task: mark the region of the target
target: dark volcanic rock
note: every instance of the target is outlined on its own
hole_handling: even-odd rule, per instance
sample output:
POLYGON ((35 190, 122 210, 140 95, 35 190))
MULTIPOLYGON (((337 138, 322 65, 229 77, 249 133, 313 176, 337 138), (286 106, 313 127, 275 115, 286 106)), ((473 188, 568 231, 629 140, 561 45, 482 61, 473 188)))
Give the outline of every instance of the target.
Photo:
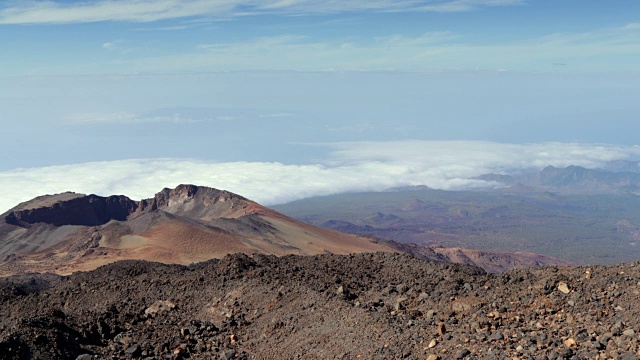
POLYGON ((5 295, 8 288, 0 287, 0 359, 74 359, 91 354, 100 359, 169 358, 248 359, 252 358, 365 359, 530 359, 631 359, 639 357, 640 263, 609 267, 541 268, 511 271, 500 275, 488 274, 475 267, 422 261, 407 255, 377 253, 352 255, 286 256, 282 257, 238 254, 190 266, 167 265, 137 261, 123 261, 104 266, 91 272, 73 274, 29 293, 5 295), (560 282, 568 284, 568 294, 557 288, 560 282))
POLYGON ((134 201, 125 196, 117 195, 106 197, 68 193, 41 197, 11 210, 7 213, 4 220, 9 224, 25 227, 37 223, 44 223, 56 226, 71 225, 92 226, 103 225, 112 220, 124 221, 131 217, 136 217, 154 210, 171 207, 178 207, 187 203, 192 202, 187 208, 189 212, 200 212, 192 215, 203 215, 202 212, 223 211, 228 211, 235 206, 243 206, 239 203, 248 200, 238 195, 225 191, 192 185, 180 185, 174 189, 165 188, 153 198, 139 201, 134 201))
POLYGON ((5 217, 5 221, 9 224, 27 227, 31 224, 38 223, 47 223, 55 226, 72 225, 92 226, 101 225, 113 220, 124 221, 138 207, 136 202, 124 196, 118 196, 102 197, 95 195, 90 195, 78 197, 64 201, 56 202, 49 206, 14 210, 5 217))

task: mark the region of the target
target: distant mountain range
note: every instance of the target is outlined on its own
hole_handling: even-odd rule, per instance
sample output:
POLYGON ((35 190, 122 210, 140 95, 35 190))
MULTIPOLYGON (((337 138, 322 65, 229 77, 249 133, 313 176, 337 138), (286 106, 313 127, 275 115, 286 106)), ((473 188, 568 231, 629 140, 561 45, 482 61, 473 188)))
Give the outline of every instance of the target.
POLYGON ((636 194, 640 193, 640 166, 638 162, 624 161, 609 162, 603 169, 589 169, 578 166, 570 166, 563 168, 548 166, 538 172, 514 175, 500 174, 487 174, 479 176, 475 179, 494 182, 509 189, 516 189, 522 191, 532 191, 537 190, 576 194, 600 194, 629 193, 636 194))
MULTIPOLYGON (((230 192, 191 185, 181 185, 173 189, 164 189, 150 199, 135 201, 123 196, 105 197, 72 193, 42 196, 21 204, 0 216, 0 276, 32 272, 51 272, 61 274, 94 269, 99 266, 119 260, 132 259, 181 264, 189 264, 236 253, 285 255, 344 254, 368 252, 406 252, 422 259, 444 262, 459 262, 477 265, 494 272, 520 267, 569 264, 565 261, 531 253, 498 253, 473 251, 460 248, 426 247, 365 236, 353 235, 304 223, 230 192)), ((397 217, 377 214, 372 218, 385 224, 397 221, 397 217)))
POLYGON ((432 248, 436 247, 474 249, 485 251, 504 251, 510 253, 522 250, 565 259, 582 264, 613 264, 640 259, 640 167, 637 162, 617 161, 609 163, 604 169, 588 169, 577 165, 560 168, 548 166, 539 171, 525 174, 486 174, 476 178, 496 183, 494 187, 463 191, 448 191, 432 189, 426 186, 412 186, 391 188, 384 192, 353 193, 312 198, 275 206, 274 209, 312 224, 344 232, 389 239, 404 243, 415 243, 432 248))

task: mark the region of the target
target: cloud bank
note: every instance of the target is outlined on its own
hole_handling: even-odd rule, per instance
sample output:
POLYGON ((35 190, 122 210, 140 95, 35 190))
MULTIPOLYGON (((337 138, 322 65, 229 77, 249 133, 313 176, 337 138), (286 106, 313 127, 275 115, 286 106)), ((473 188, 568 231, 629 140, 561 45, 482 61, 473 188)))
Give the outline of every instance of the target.
POLYGON ((316 196, 361 191, 381 191, 390 187, 413 185, 425 185, 433 188, 453 190, 487 187, 495 184, 473 179, 477 175, 489 173, 512 173, 551 165, 561 167, 572 165, 597 168, 612 160, 640 159, 640 147, 564 143, 511 144, 471 141, 401 141, 397 142, 360 142, 314 145, 331 148, 329 156, 323 163, 294 165, 271 162, 234 162, 222 163, 191 159, 134 159, 15 170, 0 172, 0 185, 5 191, 0 200, 0 212, 39 195, 71 191, 104 195, 123 194, 135 199, 149 198, 165 187, 174 187, 183 182, 229 190, 267 205, 271 205, 316 196))
POLYGON ((223 0, 219 1, 203 0, 115 0, 73 1, 22 0, 24 1, 8 1, 0 10, 0 24, 47 24, 80 23, 111 21, 138 22, 150 22, 164 20, 197 17, 230 18, 228 17, 267 14, 320 14, 362 11, 393 12, 413 12, 418 11, 441 12, 454 12, 469 11, 482 7, 521 4, 525 0, 406 0, 402 1, 390 0, 360 0, 338 1, 296 0, 223 0))

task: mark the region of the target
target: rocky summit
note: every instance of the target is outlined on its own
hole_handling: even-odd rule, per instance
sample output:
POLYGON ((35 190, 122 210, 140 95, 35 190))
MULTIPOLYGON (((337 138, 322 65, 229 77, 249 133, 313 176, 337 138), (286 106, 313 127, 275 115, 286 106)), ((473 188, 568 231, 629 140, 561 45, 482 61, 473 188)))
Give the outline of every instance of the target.
POLYGON ((419 260, 406 254, 367 253, 350 255, 276 256, 236 254, 190 266, 172 265, 140 261, 122 261, 65 277, 53 275, 21 275, 0 280, 0 359, 9 359, 309 359, 637 359, 640 352, 640 262, 607 267, 548 267, 514 270, 501 274, 489 274, 476 267, 419 260))

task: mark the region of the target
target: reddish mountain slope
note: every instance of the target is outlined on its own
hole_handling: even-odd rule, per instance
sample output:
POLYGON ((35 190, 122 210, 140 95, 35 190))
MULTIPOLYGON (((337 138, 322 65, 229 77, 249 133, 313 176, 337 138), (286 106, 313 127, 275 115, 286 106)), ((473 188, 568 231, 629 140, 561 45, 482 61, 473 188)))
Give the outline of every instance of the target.
POLYGON ((341 254, 382 251, 397 251, 383 244, 376 244, 365 238, 320 228, 297 221, 240 196, 226 191, 190 185, 181 185, 174 189, 164 189, 153 198, 136 202, 124 196, 104 197, 71 193, 40 197, 21 204, 0 216, 0 275, 28 272, 52 272, 63 274, 92 269, 104 264, 123 259, 133 259, 185 264, 207 260, 238 252, 283 255, 289 254, 310 255, 329 253, 341 254))

